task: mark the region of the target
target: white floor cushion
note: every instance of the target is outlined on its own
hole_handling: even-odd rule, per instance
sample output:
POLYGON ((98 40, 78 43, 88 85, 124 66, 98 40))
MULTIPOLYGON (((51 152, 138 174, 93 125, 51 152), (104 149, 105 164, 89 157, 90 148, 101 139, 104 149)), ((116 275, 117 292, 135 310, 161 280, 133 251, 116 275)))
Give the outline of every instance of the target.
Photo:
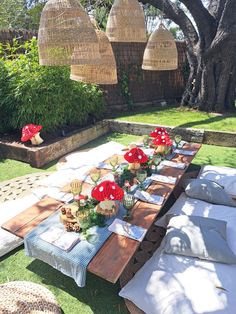
POLYGON ((198 176, 198 178, 211 180, 216 182, 223 186, 227 194, 228 193, 232 197, 236 197, 236 170, 235 168, 216 166, 207 165, 202 167, 200 172, 198 176))
MULTIPOLYGON (((36 196, 32 195, 30 195, 19 199, 11 201, 8 201, 0 204, 0 210, 1 214, 0 219, 0 226, 7 221, 34 204, 39 200, 36 196)), ((23 239, 14 235, 7 231, 1 228, 0 229, 0 256, 2 256, 6 254, 23 243, 23 239)))
POLYGON ((152 258, 137 272, 135 276, 119 293, 120 296, 130 300, 147 314, 204 314, 208 313, 215 314, 231 314, 235 313, 236 305, 235 290, 236 292, 236 266, 229 265, 198 260, 198 259, 162 253, 162 245, 154 254, 152 258))
POLYGON ((155 223, 158 227, 159 226, 166 228, 168 223, 166 216, 170 214, 184 215, 192 215, 212 218, 225 221, 227 222, 227 242, 232 250, 236 255, 236 208, 228 206, 218 205, 213 204, 203 201, 187 197, 183 192, 168 212, 155 223))

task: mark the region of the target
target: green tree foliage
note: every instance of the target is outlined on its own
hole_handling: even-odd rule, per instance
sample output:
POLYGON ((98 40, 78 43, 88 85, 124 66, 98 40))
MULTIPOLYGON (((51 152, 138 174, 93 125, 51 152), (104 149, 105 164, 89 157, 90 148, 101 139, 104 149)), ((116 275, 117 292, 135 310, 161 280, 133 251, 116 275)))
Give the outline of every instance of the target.
POLYGON ((25 26, 27 22, 27 8, 25 0, 0 0, 0 29, 7 28, 25 28, 25 26))
POLYGON ((0 132, 12 131, 20 129, 27 123, 43 124, 43 131, 49 132, 69 125, 84 126, 89 120, 91 116, 97 119, 101 118, 105 109, 102 91, 95 85, 90 85, 73 81, 69 79, 69 75, 70 71, 69 67, 44 67, 39 65, 38 60, 37 40, 34 38, 31 42, 27 42, 21 47, 15 42, 13 47, 6 47, 4 51, 5 57, 0 57, 0 109, 1 115, 0 132), (24 53, 19 54, 19 49, 24 50, 24 53))

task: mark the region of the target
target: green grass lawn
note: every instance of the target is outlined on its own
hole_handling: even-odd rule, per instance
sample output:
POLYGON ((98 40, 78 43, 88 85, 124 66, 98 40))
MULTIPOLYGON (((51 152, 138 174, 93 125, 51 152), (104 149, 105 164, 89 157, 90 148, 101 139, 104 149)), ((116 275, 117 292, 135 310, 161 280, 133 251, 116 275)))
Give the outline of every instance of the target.
MULTIPOLYGON (((65 314, 91 314, 89 313, 102 314, 109 313, 114 314, 119 313, 124 314, 128 313, 122 298, 117 295, 120 289, 118 283, 114 285, 107 282, 93 275, 88 274, 87 279, 87 283, 85 288, 80 288, 75 284, 74 280, 62 274, 48 265, 40 261, 24 256, 23 246, 4 257, 0 264, 0 283, 15 280, 27 280, 42 284, 52 291, 56 297, 65 314)), ((194 160, 194 165, 210 164, 236 167, 236 148, 228 148, 205 145, 204 144, 194 160)), ((40 169, 35 169, 24 163, 11 160, 5 160, 0 163, 0 181, 8 179, 29 173, 42 171, 40 169)), ((82 148, 90 147, 94 147, 103 143, 113 140, 125 145, 140 138, 137 136, 114 133, 103 137, 90 143, 82 148)), ((56 162, 47 167, 44 167, 44 171, 54 171, 56 162)))
POLYGON ((199 128, 212 130, 223 131, 236 132, 236 113, 233 114, 223 115, 208 113, 201 112, 184 108, 179 108, 170 107, 166 108, 148 108, 144 110, 137 112, 132 112, 124 113, 115 118, 118 120, 133 122, 138 122, 154 124, 170 126, 176 126, 186 128, 199 128))

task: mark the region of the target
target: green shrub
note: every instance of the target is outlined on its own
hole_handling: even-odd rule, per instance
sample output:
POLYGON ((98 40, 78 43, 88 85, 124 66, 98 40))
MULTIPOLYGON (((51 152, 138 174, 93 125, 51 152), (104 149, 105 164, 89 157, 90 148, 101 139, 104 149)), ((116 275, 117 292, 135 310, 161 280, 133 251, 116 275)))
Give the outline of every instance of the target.
POLYGON ((22 47, 15 43, 13 47, 5 49, 5 55, 0 60, 0 101, 1 119, 6 118, 1 126, 0 132, 12 130, 12 131, 21 129, 24 125, 29 123, 42 124, 44 132, 50 132, 63 127, 72 125, 83 126, 88 122, 91 115, 96 119, 100 119, 104 113, 105 107, 102 91, 97 86, 73 81, 69 79, 69 75, 70 71, 69 67, 45 67, 39 65, 38 60, 37 40, 33 38, 30 42, 26 42, 22 47), (23 53, 19 54, 19 49, 23 49, 23 53))

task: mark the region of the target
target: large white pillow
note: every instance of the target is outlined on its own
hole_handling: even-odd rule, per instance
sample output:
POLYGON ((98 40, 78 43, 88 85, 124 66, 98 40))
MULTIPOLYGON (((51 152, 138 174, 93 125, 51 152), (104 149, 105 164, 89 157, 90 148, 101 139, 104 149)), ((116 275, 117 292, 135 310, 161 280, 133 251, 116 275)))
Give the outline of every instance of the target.
MULTIPOLYGON (((0 204, 0 213, 1 211, 0 220, 0 226, 7 221, 34 204, 40 200, 34 195, 32 194, 16 200, 14 200, 5 202, 0 204)), ((7 231, 1 228, 0 229, 0 257, 6 254, 23 243, 23 239, 19 237, 14 235, 7 231)))
POLYGON ((216 166, 207 165, 202 167, 200 172, 198 176, 198 178, 211 180, 216 182, 223 186, 227 194, 231 195, 231 197, 235 197, 236 199, 236 170, 235 168, 216 166))
POLYGON ((186 215, 191 215, 212 218, 225 221, 227 222, 227 228, 226 232, 227 236, 227 241, 232 251, 236 254, 236 208, 229 206, 219 205, 208 203, 204 201, 191 198, 186 196, 185 193, 182 193, 175 203, 165 215, 155 222, 156 225, 162 227, 166 228, 168 223, 166 218, 167 214, 186 215))
POLYGON ((162 253, 162 244, 161 247, 156 251, 151 259, 138 271, 133 279, 120 291, 119 295, 131 301, 138 307, 148 314, 203 314, 207 313, 216 314, 224 314, 235 313, 236 305, 235 291, 236 289, 236 266, 204 261, 198 259, 176 255, 166 254, 162 253))

